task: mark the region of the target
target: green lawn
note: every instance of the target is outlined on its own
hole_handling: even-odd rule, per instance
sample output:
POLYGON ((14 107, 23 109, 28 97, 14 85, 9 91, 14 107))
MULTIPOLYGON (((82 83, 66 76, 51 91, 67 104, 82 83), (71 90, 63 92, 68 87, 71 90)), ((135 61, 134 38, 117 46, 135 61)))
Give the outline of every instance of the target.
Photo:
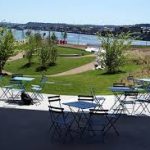
POLYGON ((76 54, 83 55, 92 54, 89 52, 87 52, 83 50, 79 49, 72 48, 60 47, 59 45, 58 50, 58 54, 76 54))
MULTIPOLYGON (((95 90, 97 95, 98 94, 112 94, 108 87, 112 86, 113 82, 117 82, 121 80, 122 79, 127 77, 129 73, 131 73, 141 68, 141 66, 131 64, 126 66, 122 69, 125 71, 124 73, 108 75, 109 74, 104 74, 104 72, 99 70, 86 72, 81 74, 68 76, 58 77, 49 77, 49 83, 45 84, 44 90, 43 91, 44 93, 70 95, 86 94, 90 94, 90 89, 92 86, 95 90)), ((28 83, 28 90, 30 90, 30 84, 38 84, 40 80, 40 77, 36 77, 35 75, 35 81, 34 79, 29 85, 28 83)), ((4 84, 8 83, 8 79, 6 79, 4 84)), ((34 76, 34 75, 32 76, 33 78, 34 76)))
POLYGON ((115 82, 117 82, 124 78, 128 76, 129 72, 135 71, 135 70, 139 69, 139 66, 133 65, 127 65, 129 66, 125 66, 123 70, 125 71, 124 73, 108 75, 109 74, 104 74, 104 72, 99 70, 95 71, 91 71, 84 73, 81 74, 68 76, 62 77, 49 78, 50 83, 51 82, 53 82, 56 84, 47 84, 45 87, 45 91, 46 93, 61 94, 73 95, 84 94, 90 94, 90 89, 91 87, 95 89, 96 94, 112 94, 109 89, 108 87, 113 86, 111 85, 115 82), (69 85, 64 85, 67 84, 69 85))
MULTIPOLYGON (((63 47, 59 46, 57 47, 58 53, 59 54, 76 54, 83 55, 92 54, 89 52, 87 52, 81 49, 71 48, 67 47, 63 47)), ((16 53, 17 52, 24 50, 27 50, 28 48, 27 44, 22 44, 18 45, 14 47, 16 53)))
MULTIPOLYGON (((59 73, 70 70, 71 69, 75 68, 88 63, 93 61, 96 58, 92 57, 78 58, 79 57, 75 58, 68 58, 58 57, 57 63, 56 66, 52 66, 47 69, 47 71, 43 72, 47 75, 49 75, 59 73)), ((21 73, 27 75, 39 75, 43 73, 41 72, 37 72, 36 69, 40 66, 39 61, 40 60, 36 57, 34 57, 33 62, 34 62, 31 67, 25 67, 26 62, 27 64, 27 59, 25 58, 11 62, 8 62, 5 67, 5 70, 13 73, 21 73)))

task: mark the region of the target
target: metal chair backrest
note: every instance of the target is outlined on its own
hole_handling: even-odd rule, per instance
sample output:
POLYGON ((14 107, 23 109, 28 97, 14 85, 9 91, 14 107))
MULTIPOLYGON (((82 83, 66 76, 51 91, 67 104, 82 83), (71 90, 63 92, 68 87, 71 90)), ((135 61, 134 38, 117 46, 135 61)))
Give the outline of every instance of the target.
POLYGON ((105 98, 101 96, 96 96, 94 88, 91 88, 91 95, 93 96, 94 100, 96 103, 96 105, 97 103, 99 108, 103 108, 103 104, 105 100, 105 98))
POLYGON ((40 86, 43 88, 45 84, 48 80, 48 77, 44 76, 43 75, 40 82, 40 86))
POLYGON ((23 74, 12 74, 11 78, 12 76, 12 78, 17 77, 23 77, 23 74))
POLYGON ((90 109, 89 116, 90 116, 89 119, 91 121, 94 123, 95 120, 97 124, 98 125, 105 126, 108 122, 107 118, 108 112, 108 110, 104 110, 103 108, 103 110, 95 109, 90 109), (106 121, 104 124, 104 119, 106 121))
POLYGON ((49 111, 51 119, 51 120, 53 123, 59 120, 58 119, 62 120, 60 121, 65 121, 64 108, 57 107, 53 106, 47 106, 49 107, 49 111))
POLYGON ((117 82, 119 83, 115 82, 117 83, 113 83, 113 87, 125 87, 125 83, 121 83, 117 82))
POLYGON ((54 104, 59 106, 59 108, 62 108, 61 103, 60 95, 55 95, 57 96, 50 96, 49 95, 48 100, 51 107, 53 103, 54 104), (56 103, 57 103, 58 104, 56 104, 56 103))
POLYGON ((134 84, 134 87, 140 88, 144 88, 144 84, 143 81, 137 80, 139 79, 135 79, 133 80, 134 84))
POLYGON ((78 95, 78 101, 88 101, 93 102, 94 100, 94 96, 90 95, 78 95))

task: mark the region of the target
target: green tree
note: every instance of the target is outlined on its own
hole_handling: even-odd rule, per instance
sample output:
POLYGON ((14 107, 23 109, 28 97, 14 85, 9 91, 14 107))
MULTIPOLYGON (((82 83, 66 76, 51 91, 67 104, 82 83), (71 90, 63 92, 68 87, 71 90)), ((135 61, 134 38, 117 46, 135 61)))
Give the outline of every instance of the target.
POLYGON ((31 66, 33 55, 33 54, 38 52, 38 50, 42 45, 42 38, 40 34, 38 33, 34 34, 32 34, 28 35, 28 41, 27 46, 28 44, 28 50, 26 52, 26 57, 28 60, 28 61, 27 65, 30 66, 31 66))
POLYGON ((54 31, 51 36, 51 40, 54 42, 56 42, 57 41, 57 37, 54 31))
POLYGON ((4 67, 4 66, 6 63, 6 62, 8 59, 13 53, 14 42, 14 38, 12 32, 10 30, 2 28, 0 28, 0 72, 2 75, 2 71, 4 67))
POLYGON ((49 66, 52 66, 56 64, 57 56, 57 47, 56 42, 52 39, 54 38, 50 38, 53 36, 50 36, 50 32, 49 31, 49 37, 48 35, 47 40, 46 44, 47 42, 47 47, 49 51, 49 66))
POLYGON ((54 39, 56 38, 51 38, 55 35, 52 34, 52 36, 50 36, 50 32, 49 31, 49 36, 44 40, 43 41, 41 46, 38 51, 38 52, 40 63, 41 66, 37 69, 40 71, 47 69, 48 66, 51 66, 56 64, 57 56, 57 46, 55 41, 54 39))
POLYGON ((49 60, 49 66, 52 66, 56 64, 57 56, 57 47, 55 43, 51 43, 51 45, 49 45, 49 50, 50 54, 49 57, 50 55, 49 60))
POLYGON ((35 33, 34 35, 35 45, 36 51, 42 44, 42 37, 40 33, 35 33))
POLYGON ((65 31, 66 32, 62 32, 61 35, 63 40, 65 41, 67 38, 67 32, 65 31))
POLYGON ((49 46, 48 48, 46 44, 42 46, 39 50, 39 54, 40 64, 41 64, 40 69, 41 71, 46 69, 48 65, 50 56, 49 46))
POLYGON ((28 43, 27 41, 28 49, 26 52, 26 57, 28 61, 27 65, 30 66, 31 66, 33 55, 33 54, 35 51, 36 45, 35 38, 33 34, 30 34, 28 37, 28 43))
POLYGON ((100 62, 104 65, 105 63, 105 67, 107 71, 107 73, 118 73, 116 72, 120 71, 120 67, 124 65, 126 61, 126 60, 124 53, 126 52, 124 51, 129 49, 131 45, 130 34, 128 33, 123 33, 116 36, 115 36, 111 34, 107 34, 107 36, 105 37, 100 36, 102 35, 98 35, 99 39, 100 39, 102 48, 105 50, 105 54, 104 51, 102 54, 100 51, 99 56, 100 54, 99 58, 101 59, 100 62))

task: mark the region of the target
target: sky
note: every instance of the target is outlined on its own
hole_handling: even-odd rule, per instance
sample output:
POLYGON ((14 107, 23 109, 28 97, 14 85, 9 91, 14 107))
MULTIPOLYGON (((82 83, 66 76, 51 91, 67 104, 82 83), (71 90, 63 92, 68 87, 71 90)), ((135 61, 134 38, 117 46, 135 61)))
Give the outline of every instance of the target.
POLYGON ((15 23, 39 22, 52 23, 58 23, 79 24, 85 24, 108 25, 129 25, 141 23, 150 23, 150 0, 0 0, 0 22, 3 21, 15 23))

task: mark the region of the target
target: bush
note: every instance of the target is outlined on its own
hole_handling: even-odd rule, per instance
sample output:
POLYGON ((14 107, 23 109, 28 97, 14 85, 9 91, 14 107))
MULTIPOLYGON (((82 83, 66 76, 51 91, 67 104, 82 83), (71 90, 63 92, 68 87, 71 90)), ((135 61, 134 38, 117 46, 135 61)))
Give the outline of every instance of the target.
POLYGON ((12 32, 10 30, 2 28, 0 28, 0 74, 1 74, 4 67, 6 63, 6 62, 10 56, 11 55, 13 54, 14 40, 14 38, 12 32))
POLYGON ((129 49, 130 45, 131 45, 131 41, 129 39, 130 36, 128 32, 128 34, 121 33, 123 34, 118 35, 117 37, 111 34, 107 34, 107 36, 105 37, 101 37, 103 36, 99 35, 99 39, 101 40, 101 47, 106 51, 102 53, 100 52, 97 54, 100 56, 98 56, 101 60, 98 62, 102 63, 98 65, 104 64, 107 71, 107 73, 116 73, 120 71, 120 67, 124 65, 126 61, 126 56, 125 58, 124 51, 128 49, 129 49))

